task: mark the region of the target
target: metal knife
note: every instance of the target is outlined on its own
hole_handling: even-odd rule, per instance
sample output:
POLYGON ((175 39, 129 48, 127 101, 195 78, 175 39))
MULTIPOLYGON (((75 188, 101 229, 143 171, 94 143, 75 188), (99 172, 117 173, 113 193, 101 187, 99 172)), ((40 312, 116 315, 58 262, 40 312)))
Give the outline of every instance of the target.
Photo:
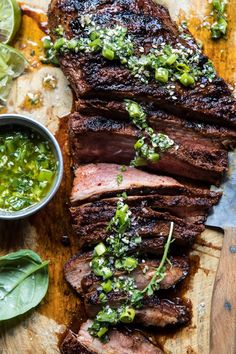
POLYGON ((236 152, 229 153, 229 171, 221 188, 223 191, 223 195, 219 203, 213 208, 212 213, 207 217, 206 226, 221 228, 224 232, 223 244, 215 280, 212 297, 210 331, 210 354, 236 354, 236 152))

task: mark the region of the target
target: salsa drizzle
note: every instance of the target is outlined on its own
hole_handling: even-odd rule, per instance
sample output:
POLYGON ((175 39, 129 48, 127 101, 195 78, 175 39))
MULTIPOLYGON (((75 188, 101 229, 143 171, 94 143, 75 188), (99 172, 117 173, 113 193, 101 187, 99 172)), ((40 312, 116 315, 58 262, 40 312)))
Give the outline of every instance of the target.
POLYGON ((138 290, 134 279, 128 275, 122 276, 115 276, 116 270, 122 270, 128 273, 132 272, 138 265, 138 252, 134 255, 130 256, 130 252, 136 249, 142 240, 139 235, 130 236, 129 232, 134 220, 127 204, 125 204, 123 196, 118 200, 116 212, 114 216, 109 223, 107 229, 109 235, 104 242, 100 242, 94 249, 93 256, 91 263, 91 268, 95 275, 101 278, 101 284, 98 289, 100 302, 103 306, 100 312, 96 316, 91 327, 89 329, 90 334, 99 338, 103 341, 108 341, 107 333, 110 327, 119 323, 131 323, 135 317, 136 309, 142 305, 142 300, 144 296, 152 296, 155 291, 159 289, 159 283, 164 279, 166 269, 165 265, 168 260, 168 253, 172 239, 174 225, 171 221, 169 234, 164 248, 164 252, 160 264, 148 285, 142 291, 138 290), (116 310, 109 305, 107 296, 111 292, 121 292, 126 294, 126 299, 116 310))
POLYGON ((11 211, 18 211, 28 207, 40 201, 46 195, 52 184, 57 170, 57 162, 54 154, 48 141, 44 140, 41 136, 29 130, 20 130, 4 131, 0 132, 0 209, 11 211))
POLYGON ((98 53, 107 60, 111 61, 116 60, 129 69, 133 76, 145 84, 152 80, 156 81, 161 85, 165 85, 169 82, 178 82, 185 87, 192 86, 203 77, 210 81, 215 77, 215 72, 211 62, 209 60, 203 63, 200 50, 195 48, 195 53, 191 48, 187 48, 179 42, 174 48, 169 44, 164 42, 157 44, 154 39, 150 51, 144 55, 144 48, 135 48, 133 38, 128 32, 127 28, 119 25, 115 25, 111 28, 103 28, 95 23, 90 15, 80 17, 80 22, 83 29, 83 37, 68 39, 65 35, 62 27, 60 26, 54 31, 57 38, 54 43, 48 38, 44 39, 45 56, 41 61, 48 63, 59 64, 58 55, 68 52, 77 53, 81 52, 90 53, 98 53), (141 55, 136 55, 138 50, 141 55))
POLYGON ((160 133, 155 133, 153 129, 149 126, 148 126, 146 114, 143 109, 141 105, 134 101, 129 100, 125 100, 125 105, 128 112, 129 116, 132 121, 138 128, 144 132, 145 136, 142 136, 134 145, 135 153, 135 157, 131 162, 131 166, 137 167, 146 165, 149 163, 157 163, 160 158, 160 154, 166 151, 174 145, 174 141, 164 134, 160 133))

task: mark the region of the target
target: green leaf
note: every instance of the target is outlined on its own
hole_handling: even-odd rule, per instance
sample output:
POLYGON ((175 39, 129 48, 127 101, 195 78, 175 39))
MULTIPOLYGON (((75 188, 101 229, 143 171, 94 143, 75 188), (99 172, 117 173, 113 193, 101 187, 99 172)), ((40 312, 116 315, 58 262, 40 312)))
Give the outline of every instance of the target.
POLYGON ((19 251, 0 257, 0 321, 7 320, 23 314, 38 305, 44 297, 47 291, 49 282, 48 269, 48 261, 43 262, 37 254, 30 250, 19 250, 19 251))

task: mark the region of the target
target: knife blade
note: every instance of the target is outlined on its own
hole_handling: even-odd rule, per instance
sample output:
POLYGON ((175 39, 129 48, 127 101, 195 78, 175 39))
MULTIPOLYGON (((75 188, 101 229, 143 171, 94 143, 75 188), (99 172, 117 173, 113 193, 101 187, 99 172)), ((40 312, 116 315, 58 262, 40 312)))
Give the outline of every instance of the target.
POLYGON ((223 194, 219 203, 213 207, 212 213, 207 217, 206 226, 221 228, 224 232, 223 243, 213 289, 211 306, 210 329, 210 348, 209 352, 212 354, 236 354, 236 151, 229 154, 229 170, 221 187, 223 194))

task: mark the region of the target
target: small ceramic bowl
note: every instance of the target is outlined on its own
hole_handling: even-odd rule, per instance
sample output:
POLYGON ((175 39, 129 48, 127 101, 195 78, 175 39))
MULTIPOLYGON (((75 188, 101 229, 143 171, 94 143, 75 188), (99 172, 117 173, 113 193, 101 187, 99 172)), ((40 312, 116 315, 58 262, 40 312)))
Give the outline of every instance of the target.
POLYGON ((63 173, 63 160, 61 150, 57 141, 51 132, 44 126, 40 123, 33 119, 26 116, 14 114, 4 114, 0 116, 0 128, 7 125, 10 128, 14 128, 14 125, 24 127, 36 132, 40 135, 50 143, 53 151, 58 162, 58 167, 57 172, 52 185, 46 196, 39 202, 27 208, 23 209, 19 211, 7 211, 0 209, 0 219, 11 220, 24 218, 38 211, 46 205, 53 197, 57 191, 60 185, 62 179, 63 173))

